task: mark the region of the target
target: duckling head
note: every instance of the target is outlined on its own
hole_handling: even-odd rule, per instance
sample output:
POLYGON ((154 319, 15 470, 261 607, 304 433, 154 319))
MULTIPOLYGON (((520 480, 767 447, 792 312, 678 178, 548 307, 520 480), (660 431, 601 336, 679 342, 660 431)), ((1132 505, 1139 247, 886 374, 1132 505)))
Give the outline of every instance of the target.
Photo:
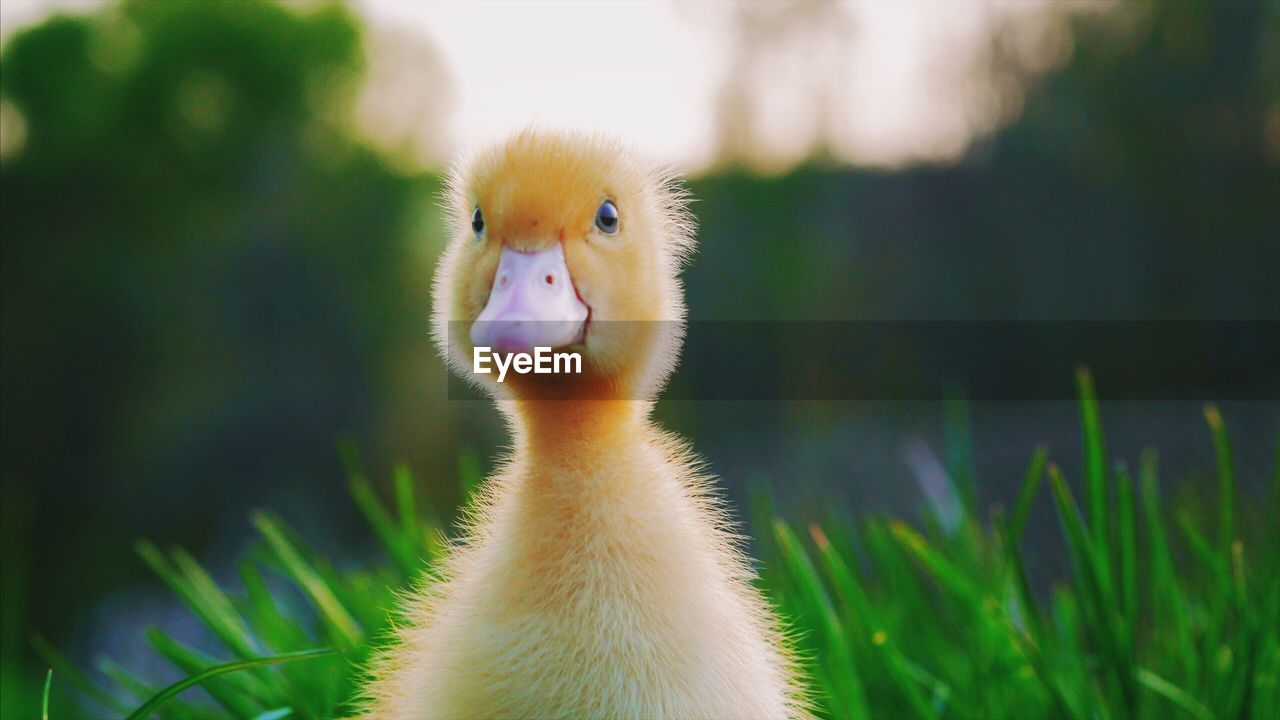
POLYGON ((438 268, 433 293, 433 329, 438 344, 456 373, 500 396, 596 399, 650 399, 677 364, 685 310, 678 274, 693 247, 693 225, 684 194, 669 171, 641 161, 621 143, 589 134, 526 130, 460 164, 450 177, 448 215, 452 238, 438 268), (473 371, 474 350, 481 346, 498 353, 533 352, 538 346, 581 355, 581 374, 509 374, 503 383, 473 371))

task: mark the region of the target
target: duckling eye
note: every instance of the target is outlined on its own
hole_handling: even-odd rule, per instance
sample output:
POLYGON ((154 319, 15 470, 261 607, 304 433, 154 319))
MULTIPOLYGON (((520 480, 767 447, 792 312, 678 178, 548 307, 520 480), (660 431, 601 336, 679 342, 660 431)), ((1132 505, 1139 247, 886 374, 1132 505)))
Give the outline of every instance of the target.
POLYGON ((617 232, 619 225, 619 217, 617 208, 612 201, 607 200, 602 203, 597 212, 595 222, 597 228, 607 234, 613 234, 617 232))
POLYGON ((475 234, 478 236, 484 231, 485 224, 480 207, 476 207, 473 213, 471 223, 472 228, 475 234))

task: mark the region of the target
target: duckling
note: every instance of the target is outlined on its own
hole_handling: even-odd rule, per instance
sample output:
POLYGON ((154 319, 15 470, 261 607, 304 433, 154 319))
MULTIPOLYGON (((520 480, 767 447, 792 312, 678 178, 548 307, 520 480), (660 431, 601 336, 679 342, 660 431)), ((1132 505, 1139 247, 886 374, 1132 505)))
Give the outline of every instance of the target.
POLYGON ((459 166, 449 182, 450 242, 436 272, 433 293, 433 335, 453 370, 491 393, 512 435, 511 453, 486 482, 463 535, 431 584, 409 598, 398 642, 375 663, 366 691, 368 714, 379 718, 805 718, 808 705, 789 646, 769 605, 751 584, 754 574, 709 479, 686 444, 651 421, 652 401, 677 363, 685 314, 679 271, 693 250, 694 223, 675 175, 639 160, 618 141, 578 133, 525 130, 459 166), (483 346, 513 352, 542 347, 573 350, 582 356, 579 374, 508 375, 503 383, 473 372, 474 348, 483 346))

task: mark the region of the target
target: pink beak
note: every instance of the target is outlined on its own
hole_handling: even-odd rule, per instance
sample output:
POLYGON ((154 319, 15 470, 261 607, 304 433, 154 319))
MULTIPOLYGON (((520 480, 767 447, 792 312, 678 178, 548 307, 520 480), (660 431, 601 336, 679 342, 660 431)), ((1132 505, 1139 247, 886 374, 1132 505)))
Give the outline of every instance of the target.
POLYGON ((521 253, 504 246, 486 306, 471 327, 470 335, 473 346, 490 348, 500 352, 531 352, 537 347, 559 348, 583 342, 589 309, 578 296, 569 274, 561 244, 557 243, 550 248, 532 253, 521 253))

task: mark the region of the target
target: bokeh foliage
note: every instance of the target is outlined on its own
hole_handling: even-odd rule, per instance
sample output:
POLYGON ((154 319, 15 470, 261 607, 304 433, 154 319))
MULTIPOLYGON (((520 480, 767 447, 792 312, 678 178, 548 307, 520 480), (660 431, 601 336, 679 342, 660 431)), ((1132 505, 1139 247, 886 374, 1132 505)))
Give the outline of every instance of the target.
MULTIPOLYGON (((404 458, 429 482, 425 492, 446 507, 459 495, 451 476, 458 448, 495 442, 492 416, 447 407, 429 385, 444 374, 426 342, 427 282, 440 231, 434 174, 404 175, 400 163, 368 148, 349 124, 354 94, 362 75, 364 34, 349 10, 339 6, 209 2, 130 2, 48 20, 11 38, 0 57, 0 97, 22 114, 25 140, 0 166, 0 308, 2 421, 0 715, 26 714, 43 676, 27 647, 28 629, 37 628, 62 648, 73 642, 98 598, 151 577, 129 551, 137 534, 184 544, 202 557, 250 507, 271 506, 329 548, 345 548, 368 535, 350 506, 331 449, 336 435, 354 434, 375 459, 404 458)), ((693 181, 702 248, 686 282, 693 317, 725 319, 969 318, 1274 318, 1280 299, 1274 238, 1280 236, 1280 4, 1126 3, 1073 20, 1070 62, 1041 78, 995 47, 990 72, 1024 85, 1021 113, 954 166, 878 171, 833 167, 820 158, 788 175, 764 178, 732 168, 693 181)), ((694 406, 668 414, 705 449, 725 441, 694 406)), ((785 406, 753 410, 752 417, 777 415, 773 437, 793 433, 785 406)), ((844 477, 822 478, 837 492, 844 477)))
POLYGON ((24 615, 61 638, 69 619, 100 591, 145 577, 136 563, 102 562, 96 548, 127 548, 138 533, 202 541, 213 533, 219 510, 255 502, 253 490, 273 483, 285 493, 341 494, 340 483, 322 484, 336 431, 367 432, 377 421, 399 350, 424 334, 426 310, 406 229, 435 195, 434 179, 400 175, 352 133, 348 118, 363 60, 360 29, 345 7, 322 5, 300 13, 267 3, 136 3, 85 15, 56 17, 12 39, 4 49, 1 91, 25 118, 25 145, 4 163, 0 187, 4 216, 0 269, 3 284, 4 664, 7 689, 26 640, 24 615))

